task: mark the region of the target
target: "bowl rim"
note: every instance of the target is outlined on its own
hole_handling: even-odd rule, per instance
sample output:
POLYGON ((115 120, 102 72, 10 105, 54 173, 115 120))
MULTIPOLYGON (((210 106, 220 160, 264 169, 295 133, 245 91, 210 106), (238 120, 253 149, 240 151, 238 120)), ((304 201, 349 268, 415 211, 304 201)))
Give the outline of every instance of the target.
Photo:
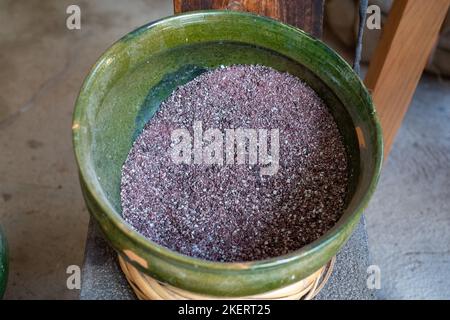
POLYGON ((359 76, 354 72, 352 67, 339 55, 322 41, 300 29, 265 16, 260 16, 252 13, 226 10, 200 10, 174 15, 159 19, 143 25, 126 34, 105 50, 90 69, 88 75, 85 79, 76 100, 72 123, 72 140, 80 178, 87 190, 108 219, 115 227, 143 249, 161 258, 182 264, 206 268, 213 272, 256 270, 271 268, 292 262, 301 259, 315 251, 327 246, 336 239, 351 220, 363 212, 374 192, 380 176, 383 158, 383 140, 380 122, 370 95, 359 76), (78 140, 80 133, 80 121, 84 109, 81 105, 80 98, 96 74, 99 67, 105 60, 113 48, 123 40, 134 41, 147 31, 159 25, 189 17, 189 21, 211 15, 230 15, 236 18, 245 17, 259 20, 264 23, 274 24, 278 27, 288 29, 302 37, 306 37, 315 42, 317 46, 332 55, 350 70, 352 70, 351 75, 360 85, 362 95, 367 95, 370 102, 369 119, 376 131, 375 146, 379 152, 375 154, 374 173, 368 186, 367 191, 363 196, 357 207, 350 214, 342 216, 334 226, 318 239, 290 253, 266 259, 241 262, 220 262, 207 260, 189 256, 179 253, 156 243, 137 232, 121 216, 104 197, 103 191, 96 180, 88 174, 88 161, 83 161, 81 144, 78 140))

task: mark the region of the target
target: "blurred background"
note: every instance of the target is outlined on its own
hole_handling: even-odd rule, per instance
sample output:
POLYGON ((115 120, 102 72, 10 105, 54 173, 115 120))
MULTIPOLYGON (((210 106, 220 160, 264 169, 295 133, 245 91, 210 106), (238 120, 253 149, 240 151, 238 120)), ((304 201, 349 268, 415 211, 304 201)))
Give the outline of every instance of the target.
MULTIPOLYGON (((84 204, 79 186, 71 139, 71 119, 75 100, 84 78, 99 55, 115 41, 128 32, 148 22, 173 14, 172 0, 75 0, 0 0, 0 220, 10 244, 10 277, 5 299, 77 299, 80 292, 66 288, 66 268, 70 265, 82 265, 89 216, 84 204), (67 7, 76 3, 81 9, 81 30, 70 30, 66 27, 67 7)), ((390 299, 419 298, 450 298, 450 38, 450 20, 448 17, 432 55, 383 171, 378 189, 366 212, 370 251, 373 264, 380 265, 382 286, 378 294, 382 298, 390 299)), ((326 0, 324 40, 348 60, 352 60, 358 21, 357 2, 353 0, 326 0)), ((368 63, 383 30, 366 30, 364 39, 363 62, 368 63)), ((392 0, 369 1, 381 7, 383 24, 388 14, 392 0)))

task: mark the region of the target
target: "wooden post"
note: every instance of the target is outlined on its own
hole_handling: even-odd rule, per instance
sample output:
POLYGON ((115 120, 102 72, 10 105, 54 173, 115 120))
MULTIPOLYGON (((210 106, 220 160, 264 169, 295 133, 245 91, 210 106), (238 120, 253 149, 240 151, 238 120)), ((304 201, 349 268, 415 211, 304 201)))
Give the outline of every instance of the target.
POLYGON ((174 7, 175 13, 179 13, 189 11, 207 9, 226 9, 252 12, 257 14, 271 17, 300 28, 319 38, 322 36, 323 14, 323 10, 324 0, 174 0, 174 7))
MULTIPOLYGON (((427 61, 439 34, 440 28, 446 16, 450 4, 450 0, 395 0, 380 42, 372 59, 365 81, 366 85, 370 90, 381 121, 384 135, 385 149, 385 157, 388 155, 395 137, 410 103, 427 61)), ((224 9, 248 11, 268 16, 298 27, 318 37, 322 36, 323 5, 325 0, 181 0, 174 0, 175 13, 205 9, 224 9)))
POLYGON ((386 157, 391 148, 396 134, 407 110, 431 52, 437 40, 441 26, 446 16, 450 4, 450 0, 434 0, 430 1, 418 0, 395 0, 381 38, 372 60, 365 81, 366 85, 371 92, 380 119, 384 137, 386 157))

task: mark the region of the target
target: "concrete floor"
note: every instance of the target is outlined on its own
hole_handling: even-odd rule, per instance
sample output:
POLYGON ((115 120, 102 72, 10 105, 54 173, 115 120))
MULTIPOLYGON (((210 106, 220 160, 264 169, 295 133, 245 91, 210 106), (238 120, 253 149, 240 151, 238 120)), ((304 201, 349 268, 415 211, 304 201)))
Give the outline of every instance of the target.
POLYGON ((450 299, 450 81, 437 79, 430 76, 423 76, 411 106, 400 130, 388 160, 385 164, 378 189, 366 212, 370 249, 374 264, 378 264, 381 269, 382 288, 378 294, 383 298, 406 299, 424 298, 429 299, 450 299))
MULTIPOLYGON (((71 117, 75 99, 84 77, 99 55, 115 40, 136 27, 172 12, 171 0, 137 0, 130 2, 116 0, 74 1, 59 0, 47 1, 14 1, 0 0, 0 141, 0 219, 10 243, 11 273, 6 299, 69 299, 78 297, 78 292, 66 289, 66 266, 82 264, 88 217, 79 188, 71 141, 71 117), (67 5, 76 3, 81 7, 82 29, 73 31, 67 30, 65 23, 67 5)), ((369 238, 374 262, 382 269, 382 289, 379 294, 385 298, 450 298, 450 161, 450 83, 429 77, 424 77, 383 172, 379 188, 367 212, 369 238)))
POLYGON ((11 266, 9 284, 6 294, 6 299, 31 299, 76 298, 80 292, 66 290, 66 268, 70 265, 81 265, 88 222, 88 214, 84 206, 78 182, 78 177, 73 155, 71 137, 71 120, 74 103, 83 80, 94 62, 114 41, 133 29, 155 19, 168 15, 172 12, 172 1, 164 0, 133 1, 133 6, 127 1, 96 0, 92 1, 38 1, 10 1, 0 0, 0 206, 0 221, 6 231, 10 246, 11 266), (70 30, 66 29, 66 6, 77 3, 81 9, 81 30, 70 30))

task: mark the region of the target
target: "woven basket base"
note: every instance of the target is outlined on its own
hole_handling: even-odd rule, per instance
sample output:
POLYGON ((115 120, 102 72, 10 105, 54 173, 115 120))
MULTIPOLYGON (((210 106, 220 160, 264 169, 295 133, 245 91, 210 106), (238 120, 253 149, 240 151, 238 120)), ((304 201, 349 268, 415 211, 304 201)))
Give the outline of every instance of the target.
POLYGON ((328 281, 333 269, 335 261, 335 256, 323 267, 308 277, 288 286, 278 289, 256 295, 237 297, 219 297, 199 294, 184 290, 158 281, 139 271, 133 266, 127 262, 119 255, 119 262, 123 272, 138 298, 142 300, 220 300, 225 299, 238 300, 242 299, 249 300, 260 300, 264 299, 271 300, 310 300, 314 298, 328 281))

